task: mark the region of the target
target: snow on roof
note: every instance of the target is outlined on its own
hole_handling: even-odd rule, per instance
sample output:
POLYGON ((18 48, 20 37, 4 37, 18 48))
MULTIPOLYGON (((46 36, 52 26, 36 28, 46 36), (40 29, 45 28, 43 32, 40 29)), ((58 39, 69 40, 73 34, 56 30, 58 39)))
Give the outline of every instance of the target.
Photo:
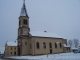
POLYGON ((36 31, 32 32, 31 30, 30 34, 33 36, 45 37, 49 37, 58 38, 64 38, 60 36, 55 33, 50 33, 46 31, 40 32, 42 31, 36 31))
POLYGON ((71 47, 69 45, 63 44, 63 47, 71 47))
POLYGON ((10 46, 17 46, 17 42, 7 42, 7 45, 10 46))

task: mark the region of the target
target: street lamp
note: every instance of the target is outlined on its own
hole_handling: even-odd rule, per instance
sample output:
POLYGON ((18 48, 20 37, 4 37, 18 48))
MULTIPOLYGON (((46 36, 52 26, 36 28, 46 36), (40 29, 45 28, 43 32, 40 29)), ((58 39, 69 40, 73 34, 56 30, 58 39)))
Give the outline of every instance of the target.
POLYGON ((56 42, 56 43, 58 47, 58 56, 59 54, 59 42, 56 42))

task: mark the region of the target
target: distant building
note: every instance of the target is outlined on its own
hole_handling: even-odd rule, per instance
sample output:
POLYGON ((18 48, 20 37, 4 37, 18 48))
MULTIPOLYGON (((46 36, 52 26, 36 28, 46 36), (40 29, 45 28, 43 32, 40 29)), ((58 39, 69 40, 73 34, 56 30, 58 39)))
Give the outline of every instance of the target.
POLYGON ((13 56, 18 55, 17 44, 17 42, 6 42, 5 47, 5 51, 4 55, 7 56, 13 56))
MULTIPOLYGON (((47 31, 43 31, 39 32, 41 31, 36 31, 34 32, 30 31, 29 22, 29 16, 28 16, 25 4, 25 0, 24 0, 23 7, 22 5, 21 13, 19 18, 19 22, 18 35, 17 42, 18 40, 18 55, 35 55, 46 54, 46 52, 50 54, 55 53, 62 53, 67 51, 68 53, 70 51, 70 47, 67 46, 66 47, 62 45, 65 44, 66 45, 67 43, 67 39, 65 39, 62 37, 61 37, 55 33, 51 33, 47 31)), ((34 28, 36 28, 35 26, 34 28)))

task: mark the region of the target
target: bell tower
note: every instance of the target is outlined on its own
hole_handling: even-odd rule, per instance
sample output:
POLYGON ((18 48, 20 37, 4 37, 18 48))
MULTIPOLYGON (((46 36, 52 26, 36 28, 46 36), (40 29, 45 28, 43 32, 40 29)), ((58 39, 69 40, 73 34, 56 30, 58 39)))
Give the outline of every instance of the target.
POLYGON ((21 9, 21 12, 19 17, 19 21, 18 34, 18 40, 17 38, 18 42, 18 55, 22 55, 23 43, 24 42, 28 40, 29 36, 30 29, 29 26, 29 16, 28 16, 25 4, 25 0, 23 0, 23 5, 21 9))
POLYGON ((20 15, 19 19, 19 23, 18 34, 19 37, 29 37, 29 30, 30 32, 29 23, 29 19, 26 8, 25 4, 25 0, 23 0, 23 6, 22 6, 20 15))

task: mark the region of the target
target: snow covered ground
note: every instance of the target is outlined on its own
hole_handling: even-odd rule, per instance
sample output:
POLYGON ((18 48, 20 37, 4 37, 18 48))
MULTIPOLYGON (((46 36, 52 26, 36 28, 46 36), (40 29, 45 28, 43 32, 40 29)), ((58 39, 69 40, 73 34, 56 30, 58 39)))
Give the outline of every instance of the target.
POLYGON ((47 58, 47 55, 35 56, 18 56, 6 57, 9 58, 20 59, 24 59, 37 60, 80 60, 80 53, 60 53, 62 54, 57 55, 59 54, 49 54, 47 58))

